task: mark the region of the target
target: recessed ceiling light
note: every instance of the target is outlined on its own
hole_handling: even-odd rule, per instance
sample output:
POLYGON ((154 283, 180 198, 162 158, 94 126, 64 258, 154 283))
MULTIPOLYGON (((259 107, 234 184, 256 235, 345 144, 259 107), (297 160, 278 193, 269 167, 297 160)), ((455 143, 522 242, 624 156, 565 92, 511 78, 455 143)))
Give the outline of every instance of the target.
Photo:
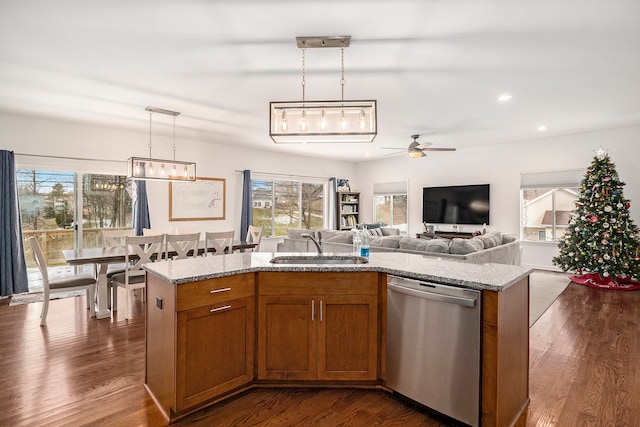
POLYGON ((370 157, 371 155, 371 153, 367 152, 365 153, 365 157, 370 157))
POLYGON ((545 125, 541 125, 537 127, 537 131, 540 132, 544 132, 548 129, 547 128, 545 125))
POLYGON ((502 103, 510 101, 512 99, 512 95, 507 93, 503 94, 501 94, 497 99, 498 102, 502 102, 502 103))

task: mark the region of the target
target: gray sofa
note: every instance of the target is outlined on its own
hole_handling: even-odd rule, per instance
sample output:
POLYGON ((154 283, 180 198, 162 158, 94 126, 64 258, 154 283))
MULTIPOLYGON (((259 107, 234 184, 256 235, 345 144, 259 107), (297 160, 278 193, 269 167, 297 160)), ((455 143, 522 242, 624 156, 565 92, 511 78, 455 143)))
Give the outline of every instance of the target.
MULTIPOLYGON (((520 250, 519 245, 514 234, 505 234, 495 231, 469 239, 457 238, 450 239, 438 238, 430 239, 401 236, 398 229, 381 227, 382 228, 370 230, 370 252, 396 252, 420 254, 426 256, 462 261, 480 264, 487 263, 497 263, 513 265, 520 265, 520 250)), ((354 232, 350 231, 324 230, 306 230, 290 229, 286 238, 277 245, 277 252, 316 252, 315 245, 308 239, 300 237, 304 233, 308 233, 320 240, 324 253, 351 253, 354 232)))

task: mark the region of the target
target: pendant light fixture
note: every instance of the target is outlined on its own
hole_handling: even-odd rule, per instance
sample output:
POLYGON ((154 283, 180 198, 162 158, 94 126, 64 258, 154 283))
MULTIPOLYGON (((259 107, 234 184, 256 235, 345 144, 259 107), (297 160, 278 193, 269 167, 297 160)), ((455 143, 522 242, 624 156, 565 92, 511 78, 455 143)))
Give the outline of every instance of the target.
POLYGON ((270 137, 277 143, 349 143, 372 142, 377 134, 377 112, 375 100, 344 100, 344 88, 346 81, 344 77, 344 50, 350 45, 350 36, 332 36, 330 37, 296 37, 297 45, 302 51, 302 101, 278 102, 270 102, 270 137), (307 101, 305 97, 305 56, 307 48, 341 48, 341 100, 307 101))
POLYGON ((133 179, 142 180, 188 181, 196 181, 196 164, 192 162, 176 161, 175 156, 176 149, 175 142, 175 119, 181 113, 149 106, 145 110, 149 112, 149 158, 134 157, 128 158, 128 177, 133 179), (173 116, 173 160, 156 159, 152 158, 152 117, 153 113, 158 113, 173 116))

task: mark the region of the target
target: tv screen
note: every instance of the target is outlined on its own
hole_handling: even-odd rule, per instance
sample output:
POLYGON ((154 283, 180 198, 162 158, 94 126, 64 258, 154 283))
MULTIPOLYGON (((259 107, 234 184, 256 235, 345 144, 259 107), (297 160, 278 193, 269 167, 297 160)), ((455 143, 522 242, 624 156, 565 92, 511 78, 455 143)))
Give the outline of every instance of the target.
POLYGON ((423 222, 438 224, 465 224, 476 225, 489 224, 489 184, 482 184, 478 185, 472 185, 437 187, 423 187, 423 222))

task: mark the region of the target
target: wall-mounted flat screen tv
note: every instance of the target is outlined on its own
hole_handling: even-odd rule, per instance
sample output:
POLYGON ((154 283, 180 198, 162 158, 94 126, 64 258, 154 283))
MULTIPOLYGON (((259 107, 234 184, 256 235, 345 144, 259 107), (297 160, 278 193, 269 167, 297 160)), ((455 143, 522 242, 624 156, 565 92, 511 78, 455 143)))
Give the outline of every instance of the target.
POLYGON ((465 224, 476 225, 489 224, 490 198, 490 188, 489 184, 482 184, 478 185, 468 185, 437 187, 423 187, 423 222, 435 224, 465 224))

